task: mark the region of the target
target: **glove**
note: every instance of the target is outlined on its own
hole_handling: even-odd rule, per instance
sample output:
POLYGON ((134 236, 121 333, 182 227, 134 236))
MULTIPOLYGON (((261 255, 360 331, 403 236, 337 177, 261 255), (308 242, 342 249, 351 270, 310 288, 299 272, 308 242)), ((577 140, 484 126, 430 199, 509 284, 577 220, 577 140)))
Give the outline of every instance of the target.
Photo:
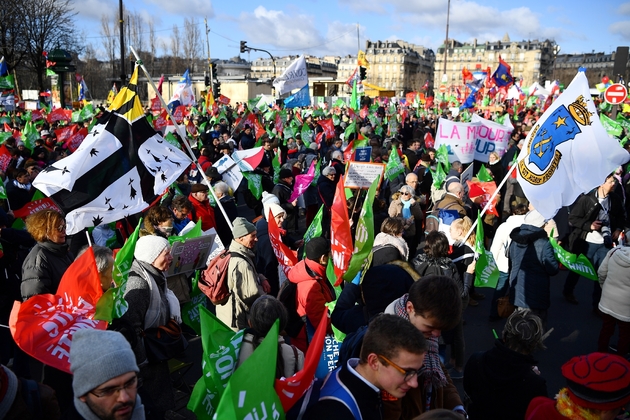
POLYGON ((177 323, 181 324, 182 322, 181 312, 180 305, 179 301, 172 291, 166 287, 166 297, 168 301, 170 314, 172 319, 176 320, 177 323))

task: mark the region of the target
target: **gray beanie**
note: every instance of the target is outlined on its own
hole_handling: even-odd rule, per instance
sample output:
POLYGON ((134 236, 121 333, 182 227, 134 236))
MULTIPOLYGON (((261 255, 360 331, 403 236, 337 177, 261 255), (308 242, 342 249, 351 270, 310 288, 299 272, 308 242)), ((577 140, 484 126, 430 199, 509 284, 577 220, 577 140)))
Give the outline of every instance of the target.
POLYGON ((237 217, 233 223, 233 227, 232 232, 234 238, 239 238, 247 235, 255 231, 256 231, 256 227, 246 219, 242 217, 237 217))
POLYGON ((112 379, 129 372, 139 372, 135 356, 128 342, 120 332, 91 329, 80 329, 73 334, 70 352, 70 369, 73 374, 73 380, 72 384, 75 397, 83 396, 104 383, 112 379))
POLYGON ((148 235, 138 239, 134 252, 134 257, 138 260, 146 263, 151 264, 155 261, 165 248, 169 247, 169 241, 161 236, 153 235, 148 235))

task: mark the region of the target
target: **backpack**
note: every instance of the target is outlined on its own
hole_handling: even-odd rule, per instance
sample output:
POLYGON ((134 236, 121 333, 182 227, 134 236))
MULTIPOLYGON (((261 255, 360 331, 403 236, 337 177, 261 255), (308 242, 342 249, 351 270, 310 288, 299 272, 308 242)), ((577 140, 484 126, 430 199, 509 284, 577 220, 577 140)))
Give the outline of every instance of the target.
POLYGON ((228 287, 228 268, 231 257, 237 256, 244 258, 235 252, 230 252, 227 248, 211 260, 208 266, 202 273, 199 279, 198 286, 201 291, 210 299, 213 305, 226 305, 231 293, 228 287))
POLYGON ((278 299, 285 307, 288 313, 288 321, 285 328, 287 335, 291 337, 296 337, 299 333, 305 324, 304 318, 299 315, 297 311, 297 284, 287 280, 282 285, 278 295, 278 299))
POLYGON ((440 220, 445 221, 450 220, 451 223, 455 219, 459 218, 459 213, 454 210, 447 210, 451 207, 458 203, 454 202, 441 209, 436 208, 438 203, 431 211, 427 213, 425 220, 425 235, 433 231, 438 231, 440 226, 440 220))

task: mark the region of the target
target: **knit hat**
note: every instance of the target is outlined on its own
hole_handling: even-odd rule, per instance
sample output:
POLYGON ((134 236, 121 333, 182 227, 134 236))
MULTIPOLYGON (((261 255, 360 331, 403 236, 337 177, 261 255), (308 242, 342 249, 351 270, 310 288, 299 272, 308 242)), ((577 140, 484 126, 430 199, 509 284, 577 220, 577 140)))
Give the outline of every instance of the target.
POLYGON ((269 211, 269 206, 271 203, 280 204, 278 197, 265 191, 263 191, 261 201, 263 205, 263 215, 268 215, 269 211))
MULTIPOLYGON (((121 333, 114 331, 108 331, 92 329, 80 329, 73 334, 70 352, 70 369, 73 375, 73 390, 76 397, 82 396, 106 382, 114 378, 129 372, 139 372, 135 357, 130 345, 121 333)), ((147 236, 139 239, 138 245, 142 239, 151 237, 147 236)))
POLYGON ((328 254, 330 251, 330 245, 329 241, 322 237, 317 237, 312 239, 306 243, 305 248, 306 258, 313 261, 317 261, 324 255, 328 254))
POLYGON ((328 166, 322 170, 322 174, 325 176, 334 175, 336 174, 336 171, 334 167, 330 166, 328 166))
POLYGON ((630 363, 625 358, 615 355, 595 352, 587 355, 574 357, 562 366, 562 375, 566 378, 569 396, 574 402, 582 407, 606 411, 621 407, 630 402, 630 363))
POLYGON ((234 238, 239 238, 247 235, 255 231, 256 231, 256 227, 246 219, 242 217, 237 217, 233 223, 233 227, 232 232, 234 238))
POLYGON ((0 365, 0 383, 3 385, 0 389, 0 419, 5 418, 5 417, 11 408, 15 400, 17 394, 18 384, 18 380, 15 374, 9 369, 2 365, 0 365))
POLYGON ((265 213, 265 219, 268 219, 269 210, 272 214, 274 218, 275 217, 282 213, 286 213, 285 209, 284 209, 278 204, 274 203, 270 203, 267 207, 267 213, 265 213))
POLYGON ((169 247, 169 242, 167 239, 160 236, 152 235, 144 236, 138 239, 134 252, 134 257, 138 260, 145 263, 152 264, 164 250, 169 247))
POLYGON ((193 193, 202 192, 207 192, 209 191, 209 187, 207 185, 200 183, 195 183, 197 184, 192 184, 191 188, 191 192, 193 193))
POLYGON ((524 219, 523 224, 531 225, 540 228, 544 226, 545 222, 545 218, 536 210, 532 210, 526 214, 524 219))
POLYGON ((293 172, 289 169, 281 169, 279 173, 279 179, 282 179, 289 178, 293 177, 293 172))

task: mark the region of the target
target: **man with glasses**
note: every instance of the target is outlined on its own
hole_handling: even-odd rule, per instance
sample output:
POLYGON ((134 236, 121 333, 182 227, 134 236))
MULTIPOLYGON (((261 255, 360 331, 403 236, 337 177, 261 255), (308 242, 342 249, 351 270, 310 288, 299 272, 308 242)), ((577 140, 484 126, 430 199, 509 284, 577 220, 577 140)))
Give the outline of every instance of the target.
POLYGON ((73 334, 70 355, 70 368, 73 374, 74 407, 80 416, 87 420, 97 419, 128 420, 145 419, 144 407, 137 392, 139 387, 138 368, 133 351, 125 338, 119 332, 88 329, 81 329, 73 334))
POLYGON ((188 198, 180 195, 175 197, 172 201, 170 208, 172 212, 173 216, 173 235, 178 235, 181 231, 190 221, 188 216, 192 211, 192 205, 188 198))
POLYGON ((383 314, 377 317, 370 324, 364 337, 359 358, 348 359, 347 364, 330 373, 325 380, 320 391, 318 402, 312 406, 306 414, 307 419, 333 418, 342 420, 347 419, 382 419, 381 391, 396 398, 403 398, 410 389, 418 387, 420 373, 428 346, 423 334, 409 322, 399 316, 383 314))

